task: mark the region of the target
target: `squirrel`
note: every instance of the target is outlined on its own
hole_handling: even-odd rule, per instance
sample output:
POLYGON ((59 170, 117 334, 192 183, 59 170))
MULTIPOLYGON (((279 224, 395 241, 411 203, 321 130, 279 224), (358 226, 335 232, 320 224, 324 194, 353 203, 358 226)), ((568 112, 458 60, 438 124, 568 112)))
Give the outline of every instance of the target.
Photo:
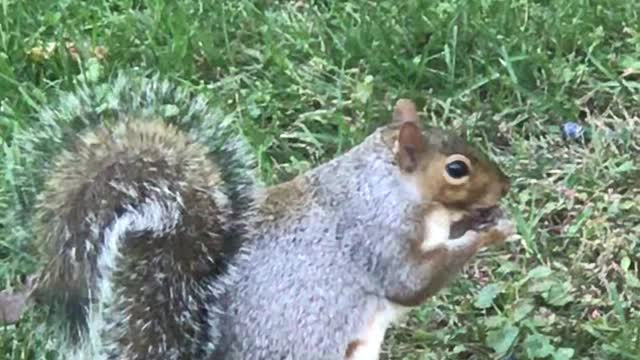
POLYGON ((260 184, 250 147, 233 125, 233 118, 209 106, 206 100, 163 79, 120 75, 96 92, 86 85, 62 98, 60 106, 44 109, 41 123, 51 125, 48 133, 63 150, 43 171, 44 185, 35 210, 35 236, 44 261, 32 295, 36 302, 50 304, 68 325, 69 346, 63 348, 64 358, 128 359, 377 359, 387 329, 413 307, 418 306, 440 290, 480 248, 503 242, 514 230, 498 203, 509 191, 510 181, 499 166, 460 137, 441 129, 422 127, 414 102, 402 99, 397 102, 389 123, 380 127, 351 149, 285 182, 267 187, 260 184), (79 133, 64 132, 54 123, 88 127, 79 133))

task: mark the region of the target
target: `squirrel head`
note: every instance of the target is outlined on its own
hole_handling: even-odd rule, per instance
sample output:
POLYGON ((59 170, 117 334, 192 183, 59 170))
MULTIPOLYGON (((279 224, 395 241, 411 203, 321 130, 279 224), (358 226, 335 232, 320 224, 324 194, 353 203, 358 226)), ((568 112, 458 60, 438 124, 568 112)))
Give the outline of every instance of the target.
POLYGON ((437 202, 449 208, 463 210, 478 210, 496 207, 503 196, 509 192, 510 180, 495 163, 491 161, 481 152, 460 137, 437 128, 422 128, 419 123, 419 119, 414 102, 402 98, 396 103, 393 115, 394 128, 396 128, 394 146, 394 154, 396 162, 402 173, 407 176, 423 200, 437 202))

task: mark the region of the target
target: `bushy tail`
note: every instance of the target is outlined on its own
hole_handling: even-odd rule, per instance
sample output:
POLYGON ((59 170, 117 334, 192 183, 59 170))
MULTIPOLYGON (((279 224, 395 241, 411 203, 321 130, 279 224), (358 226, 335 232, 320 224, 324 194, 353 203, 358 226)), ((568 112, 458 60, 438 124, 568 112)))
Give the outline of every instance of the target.
POLYGON ((215 303, 216 290, 210 282, 227 270, 227 260, 236 255, 248 235, 253 211, 253 159, 225 116, 209 108, 205 100, 157 79, 135 78, 120 75, 102 87, 81 86, 79 91, 63 96, 58 106, 42 110, 39 125, 33 132, 18 135, 14 143, 32 154, 31 162, 22 167, 23 173, 43 171, 41 195, 36 204, 35 237, 45 260, 34 294, 38 300, 53 300, 83 344, 94 345, 89 358, 138 359, 188 359, 198 350, 194 339, 207 335, 204 301, 215 303), (57 152, 50 167, 46 159, 57 152), (90 130, 77 132, 82 127, 90 130))

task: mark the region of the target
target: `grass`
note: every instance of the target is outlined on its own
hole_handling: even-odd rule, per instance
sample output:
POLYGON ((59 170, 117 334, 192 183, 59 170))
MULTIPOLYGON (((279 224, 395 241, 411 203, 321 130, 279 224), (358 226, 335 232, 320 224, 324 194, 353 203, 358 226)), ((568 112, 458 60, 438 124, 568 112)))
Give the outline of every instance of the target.
MULTIPOLYGON (((389 359, 545 359, 640 359, 640 162, 640 8, 634 1, 600 0, 545 1, 541 0, 347 1, 136 1, 132 0, 88 1, 1 0, 0 5, 0 147, 0 288, 15 286, 36 267, 28 231, 18 231, 8 225, 12 202, 24 184, 16 183, 8 156, 16 130, 32 126, 37 105, 52 100, 58 90, 70 89, 81 72, 99 81, 119 69, 154 70, 207 96, 216 105, 239 116, 239 125, 259 156, 261 174, 267 183, 282 181, 353 146, 378 125, 387 121, 392 103, 400 96, 415 99, 428 123, 457 129, 496 157, 515 182, 508 202, 520 234, 507 246, 479 256, 451 286, 390 333, 384 350, 389 359), (563 122, 576 121, 588 131, 586 141, 567 141, 560 135, 563 122)), ((37 311, 28 313, 18 326, 0 327, 0 352, 7 359, 49 359, 55 352, 37 311)))

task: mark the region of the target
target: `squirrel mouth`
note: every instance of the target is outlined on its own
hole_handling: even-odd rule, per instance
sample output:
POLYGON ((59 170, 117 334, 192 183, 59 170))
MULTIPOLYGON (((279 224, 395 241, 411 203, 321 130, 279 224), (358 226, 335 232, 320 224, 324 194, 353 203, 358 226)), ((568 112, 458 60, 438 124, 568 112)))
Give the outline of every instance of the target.
POLYGON ((489 207, 474 209, 470 211, 458 221, 452 223, 450 231, 450 238, 453 239, 458 238, 468 231, 471 230, 481 230, 496 224, 498 220, 504 216, 504 211, 497 205, 489 207))

